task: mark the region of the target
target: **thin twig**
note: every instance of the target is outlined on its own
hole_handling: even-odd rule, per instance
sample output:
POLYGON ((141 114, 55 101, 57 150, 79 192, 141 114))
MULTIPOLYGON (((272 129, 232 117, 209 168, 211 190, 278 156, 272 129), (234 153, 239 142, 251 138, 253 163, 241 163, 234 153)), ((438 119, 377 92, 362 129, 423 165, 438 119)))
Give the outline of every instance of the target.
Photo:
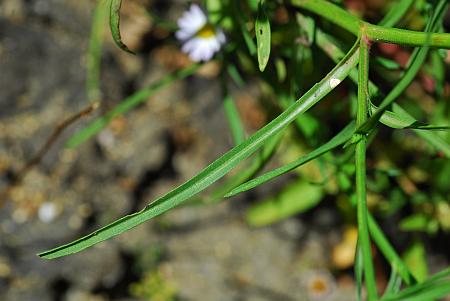
POLYGON ((100 102, 94 102, 87 107, 80 111, 70 116, 61 122, 54 128, 52 133, 46 141, 30 160, 27 161, 25 165, 14 174, 12 179, 5 189, 0 193, 0 208, 2 208, 6 200, 13 188, 21 184, 23 180, 27 174, 32 168, 40 163, 45 155, 46 155, 52 146, 57 140, 65 129, 80 119, 89 115, 98 109, 100 102))

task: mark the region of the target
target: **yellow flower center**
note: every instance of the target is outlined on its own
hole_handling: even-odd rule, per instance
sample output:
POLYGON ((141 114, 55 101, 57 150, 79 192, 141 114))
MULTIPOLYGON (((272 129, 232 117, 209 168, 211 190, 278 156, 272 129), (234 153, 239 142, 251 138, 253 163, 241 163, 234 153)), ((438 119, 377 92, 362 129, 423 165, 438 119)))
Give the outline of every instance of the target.
POLYGON ((210 24, 206 23, 197 33, 196 36, 198 37, 205 38, 209 38, 215 36, 215 31, 214 27, 210 24))

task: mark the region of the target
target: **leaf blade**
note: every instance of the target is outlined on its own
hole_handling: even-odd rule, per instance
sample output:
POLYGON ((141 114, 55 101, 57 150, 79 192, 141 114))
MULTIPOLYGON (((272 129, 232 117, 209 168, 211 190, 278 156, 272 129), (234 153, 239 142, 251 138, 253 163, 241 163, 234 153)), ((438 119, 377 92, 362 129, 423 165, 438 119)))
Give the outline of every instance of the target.
POLYGON ((120 10, 122 2, 122 0, 110 0, 110 28, 113 39, 117 46, 124 51, 129 53, 132 54, 136 54, 128 48, 123 42, 121 37, 120 28, 120 10))
POLYGON ((293 162, 287 164, 268 172, 237 187, 224 196, 226 197, 230 197, 251 189, 262 184, 267 182, 292 170, 300 166, 309 162, 314 159, 331 150, 343 144, 351 138, 355 127, 354 122, 353 122, 348 125, 340 132, 329 141, 314 150, 306 155, 301 157, 293 162))
POLYGON ((306 111, 319 101, 333 89, 328 82, 333 78, 338 79, 342 81, 357 64, 359 53, 356 43, 343 60, 317 84, 286 110, 264 127, 258 131, 245 141, 232 149, 219 158, 200 172, 193 178, 146 206, 143 210, 121 218, 110 224, 72 242, 38 254, 41 258, 52 259, 68 255, 79 252, 96 244, 131 229, 148 220, 163 213, 168 210, 180 204, 209 186, 221 178, 242 161, 261 147, 264 143, 291 123, 297 116, 306 111))
POLYGON ((262 73, 264 71, 268 63, 270 55, 271 49, 271 31, 269 19, 265 11, 264 6, 264 2, 260 0, 258 11, 258 15, 255 24, 255 29, 257 44, 257 54, 259 69, 262 73))

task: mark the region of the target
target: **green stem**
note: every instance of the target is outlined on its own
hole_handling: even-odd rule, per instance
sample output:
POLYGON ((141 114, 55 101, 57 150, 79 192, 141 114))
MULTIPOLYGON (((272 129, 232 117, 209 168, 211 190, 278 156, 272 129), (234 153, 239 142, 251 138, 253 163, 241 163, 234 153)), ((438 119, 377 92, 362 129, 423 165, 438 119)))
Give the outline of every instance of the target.
POLYGON ((409 285, 416 283, 416 280, 412 274, 399 256, 394 249, 387 239, 377 223, 371 214, 369 213, 368 217, 368 221, 369 229, 371 236, 378 247, 385 257, 390 263, 392 268, 400 275, 405 283, 409 285))
POLYGON ((362 33, 370 40, 412 46, 426 46, 450 49, 450 34, 444 33, 428 33, 416 31, 393 28, 375 25, 363 21, 330 2, 323 0, 290 0, 294 6, 310 11, 360 37, 362 33))
MULTIPOLYGON (((358 238, 361 244, 361 248, 363 260, 365 280, 369 301, 377 299, 376 285, 372 260, 371 250, 371 246, 368 227, 368 211, 366 197, 366 155, 367 137, 363 134, 357 134, 359 137, 356 147, 355 159, 356 171, 357 216, 358 226, 358 238)), ((370 43, 366 36, 362 36, 360 40, 359 78, 358 85, 358 91, 357 114, 356 122, 358 126, 364 123, 367 118, 368 112, 368 80, 369 58, 370 43)))
POLYGON ((245 140, 245 132, 239 112, 236 106, 233 98, 230 93, 228 88, 228 84, 225 71, 221 75, 221 80, 223 92, 223 104, 226 118, 227 118, 231 133, 234 144, 237 145, 241 143, 245 140))
POLYGON ((87 68, 86 89, 87 97, 90 103, 93 103, 101 99, 100 80, 100 67, 102 48, 104 23, 108 11, 107 7, 103 1, 99 1, 95 9, 92 23, 91 27, 91 31, 89 43, 89 47, 87 55, 87 68))

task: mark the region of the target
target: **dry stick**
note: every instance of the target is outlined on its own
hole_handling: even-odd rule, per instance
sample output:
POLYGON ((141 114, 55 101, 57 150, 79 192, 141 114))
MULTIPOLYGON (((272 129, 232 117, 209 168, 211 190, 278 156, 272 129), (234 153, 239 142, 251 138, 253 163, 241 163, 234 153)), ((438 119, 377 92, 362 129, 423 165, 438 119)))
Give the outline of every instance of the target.
POLYGON ((45 155, 47 154, 53 144, 54 144, 65 129, 80 119, 89 115, 99 108, 100 102, 94 102, 87 107, 80 111, 70 116, 61 122, 54 128, 52 133, 46 141, 31 159, 16 173, 11 181, 7 186, 0 194, 0 208, 2 208, 4 204, 6 199, 9 195, 12 189, 17 186, 20 185, 26 175, 32 168, 40 163, 45 155))

